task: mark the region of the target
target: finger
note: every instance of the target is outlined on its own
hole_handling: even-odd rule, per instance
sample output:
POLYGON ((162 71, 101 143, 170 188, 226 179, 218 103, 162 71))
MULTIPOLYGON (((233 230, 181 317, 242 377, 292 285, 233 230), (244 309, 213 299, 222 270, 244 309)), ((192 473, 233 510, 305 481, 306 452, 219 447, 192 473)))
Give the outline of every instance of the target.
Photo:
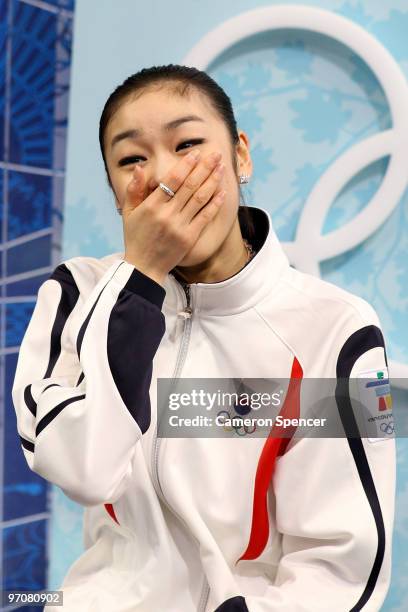
POLYGON ((189 226, 189 230, 195 235, 199 236, 205 228, 215 217, 222 206, 225 200, 226 190, 222 190, 214 196, 207 205, 202 208, 192 220, 189 226))
POLYGON ((145 184, 144 176, 141 168, 136 165, 133 171, 132 178, 127 187, 125 197, 122 208, 122 215, 132 211, 142 202, 144 198, 145 184))
MULTIPOLYGON (((214 170, 221 159, 221 154, 217 152, 213 152, 213 153, 204 158, 188 176, 178 190, 174 199, 175 210, 179 212, 183 209, 186 204, 208 178, 214 170)), ((208 202, 208 198, 204 203, 208 202)))
POLYGON ((225 169, 225 165, 222 163, 218 163, 215 167, 207 179, 203 183, 191 196, 188 202, 186 203, 181 211, 181 215, 185 223, 189 223, 202 208, 215 196, 217 191, 220 192, 220 180, 221 182, 225 169))
MULTIPOLYGON (((197 149, 184 156, 165 176, 161 181, 174 192, 176 193, 185 180, 197 163, 200 156, 200 151, 197 149)), ((160 202, 173 200, 175 198, 165 194, 167 193, 158 186, 154 192, 156 197, 160 197, 160 202)))

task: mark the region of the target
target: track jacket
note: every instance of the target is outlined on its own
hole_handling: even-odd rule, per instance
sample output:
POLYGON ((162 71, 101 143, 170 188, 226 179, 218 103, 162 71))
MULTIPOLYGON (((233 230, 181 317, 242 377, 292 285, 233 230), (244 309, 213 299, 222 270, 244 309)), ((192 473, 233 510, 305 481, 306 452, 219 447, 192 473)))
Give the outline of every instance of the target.
MULTIPOLYGON (((234 438, 156 438, 157 377, 291 378, 295 395, 305 377, 351 377, 378 370, 387 373, 386 351, 376 312, 366 301, 333 285, 291 267, 273 229, 268 212, 249 206, 257 236, 251 241, 258 253, 240 272, 222 282, 184 286, 169 272, 163 287, 124 260, 121 252, 101 258, 75 257, 60 264, 40 288, 37 303, 21 346, 13 390, 21 446, 30 468, 59 487, 73 500, 84 506, 84 551, 63 580, 64 612, 334 612, 379 611, 389 586, 395 486, 395 439, 370 441, 366 438, 234 438)), ((338 410, 347 415, 350 407, 346 396, 338 410)))

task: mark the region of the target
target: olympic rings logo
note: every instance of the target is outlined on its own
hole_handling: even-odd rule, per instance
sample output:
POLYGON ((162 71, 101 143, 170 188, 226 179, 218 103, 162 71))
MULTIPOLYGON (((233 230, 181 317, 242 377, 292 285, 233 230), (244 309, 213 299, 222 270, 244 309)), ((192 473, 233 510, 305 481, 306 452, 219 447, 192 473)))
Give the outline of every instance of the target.
MULTIPOLYGON (((223 428, 225 432, 230 432, 234 431, 235 435, 241 436, 241 437, 252 434, 256 431, 256 426, 255 422, 252 427, 245 424, 239 426, 232 421, 237 417, 232 416, 227 410, 220 410, 217 415, 217 419, 223 416, 231 422, 231 426, 226 423, 223 424, 223 428)), ((241 416, 237 413, 239 418, 241 416)), ((236 409, 236 406, 233 407, 236 409)), ((251 410, 249 407, 249 411, 251 410)))
MULTIPOLYGON (((355 144, 336 159, 320 178, 309 194, 300 216, 294 241, 282 243, 287 255, 296 268, 320 277, 320 262, 337 256, 359 245, 376 231, 387 219, 399 202, 407 186, 406 161, 408 125, 408 85, 404 74, 395 60, 385 47, 372 35, 354 21, 321 8, 296 5, 282 5, 256 8, 237 15, 225 21, 203 36, 182 60, 183 64, 206 70, 214 60, 230 47, 250 36, 267 31, 281 30, 286 28, 311 31, 330 37, 348 47, 361 58, 376 76, 388 101, 392 120, 392 127, 355 144), (354 218, 343 226, 328 233, 323 233, 324 221, 332 204, 345 185, 363 169, 384 156, 389 156, 389 162, 381 185, 370 201, 354 218)), ((390 370, 400 382, 400 386, 406 386, 402 381, 408 378, 408 364, 390 361, 390 370)))
POLYGON ((395 430, 394 426, 394 422, 390 422, 392 423, 381 423, 380 427, 381 431, 387 435, 391 435, 393 434, 395 430))

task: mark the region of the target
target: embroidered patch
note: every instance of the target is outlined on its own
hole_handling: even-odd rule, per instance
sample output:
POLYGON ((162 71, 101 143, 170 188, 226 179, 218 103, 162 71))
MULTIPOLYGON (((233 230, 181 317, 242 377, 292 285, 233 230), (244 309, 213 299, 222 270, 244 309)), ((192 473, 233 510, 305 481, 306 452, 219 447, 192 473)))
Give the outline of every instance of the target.
POLYGON ((364 422, 368 441, 372 443, 391 439, 395 437, 392 407, 392 400, 388 372, 387 368, 376 370, 371 370, 357 373, 359 394, 360 401, 363 407, 364 417, 364 422))

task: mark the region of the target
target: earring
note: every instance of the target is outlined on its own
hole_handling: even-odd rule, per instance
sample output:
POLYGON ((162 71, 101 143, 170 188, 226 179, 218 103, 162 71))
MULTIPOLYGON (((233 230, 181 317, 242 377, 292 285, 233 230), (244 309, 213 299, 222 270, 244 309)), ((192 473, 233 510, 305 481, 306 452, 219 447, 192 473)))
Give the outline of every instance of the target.
POLYGON ((117 207, 117 213, 120 215, 122 215, 122 209, 117 207))
POLYGON ((250 177, 251 176, 247 175, 243 174, 244 175, 239 175, 239 183, 241 184, 245 184, 249 183, 250 177))

